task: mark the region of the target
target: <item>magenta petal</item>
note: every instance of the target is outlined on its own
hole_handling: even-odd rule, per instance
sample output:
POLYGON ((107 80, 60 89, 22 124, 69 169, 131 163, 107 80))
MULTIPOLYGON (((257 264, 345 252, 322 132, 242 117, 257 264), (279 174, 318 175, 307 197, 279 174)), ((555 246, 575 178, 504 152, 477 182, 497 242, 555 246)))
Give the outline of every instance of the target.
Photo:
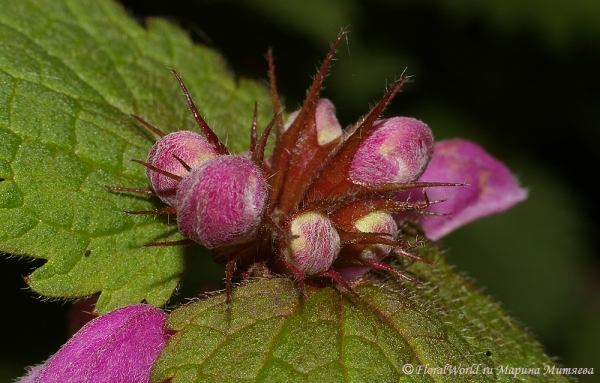
POLYGON ((62 382, 149 382, 151 367, 168 339, 168 335, 163 329, 163 325, 167 316, 162 310, 148 305, 141 304, 120 308, 93 320, 86 325, 54 355, 45 363, 41 372, 35 379, 35 383, 62 382))
MULTIPOLYGON (((490 155, 475 143, 460 139, 454 139, 436 143, 433 159, 418 181, 425 182, 450 182, 465 183, 470 186, 458 187, 437 187, 427 189, 427 194, 430 200, 437 200, 446 199, 445 202, 431 206, 428 210, 439 213, 449 213, 449 216, 421 216, 417 218, 425 231, 428 238, 436 240, 444 236, 459 227, 478 219, 501 212, 526 199, 528 192, 519 186, 515 178, 505 165, 490 155)), ((402 199, 409 193, 404 193, 402 199)))
POLYGON ((45 365, 37 365, 39 366, 34 366, 26 368, 29 370, 27 375, 21 378, 20 379, 17 383, 35 383, 37 378, 41 373, 44 366, 45 365))

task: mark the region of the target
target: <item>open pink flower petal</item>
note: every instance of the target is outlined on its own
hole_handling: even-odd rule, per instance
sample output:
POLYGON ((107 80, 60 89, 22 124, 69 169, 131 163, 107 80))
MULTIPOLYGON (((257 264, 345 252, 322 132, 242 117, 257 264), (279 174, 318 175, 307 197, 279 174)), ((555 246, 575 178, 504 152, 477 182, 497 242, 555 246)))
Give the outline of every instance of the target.
POLYGON ((40 368, 34 368, 30 374, 21 381, 30 383, 69 382, 75 383, 84 382, 126 382, 137 383, 149 381, 151 367, 168 339, 168 334, 162 329, 167 315, 160 309, 147 305, 139 304, 118 309, 91 321, 78 332, 55 354, 40 368))
POLYGON ((27 375, 19 380, 18 383, 35 383, 37 378, 41 373, 43 369, 44 365, 39 365, 37 366, 28 367, 27 369, 29 371, 27 375))
MULTIPOLYGON (((444 236, 459 227, 478 219, 507 210, 514 205, 526 199, 528 192, 519 186, 515 178, 505 165, 490 155, 477 144, 461 139, 454 139, 436 143, 433 159, 418 181, 425 182, 450 182, 465 183, 470 186, 458 187, 437 187, 427 189, 427 194, 430 200, 438 200, 445 199, 445 202, 431 206, 428 210, 433 212, 450 214, 446 216, 418 216, 417 219, 423 228, 428 238, 436 240, 444 236)), ((411 192, 400 194, 399 199, 406 199, 411 192)))

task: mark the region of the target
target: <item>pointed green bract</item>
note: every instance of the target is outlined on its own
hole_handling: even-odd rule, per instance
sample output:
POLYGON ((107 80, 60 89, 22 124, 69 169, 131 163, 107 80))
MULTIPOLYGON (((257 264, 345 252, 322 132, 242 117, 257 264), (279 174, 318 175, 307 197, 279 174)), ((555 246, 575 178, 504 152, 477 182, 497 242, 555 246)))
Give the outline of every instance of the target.
POLYGON ((341 293, 330 287, 322 289, 308 287, 304 302, 300 301, 296 284, 290 279, 278 278, 254 281, 236 289, 229 307, 225 305, 225 296, 219 295, 181 307, 172 312, 166 323, 167 328, 176 331, 153 367, 152 382, 161 382, 172 377, 172 383, 195 382, 366 382, 440 382, 473 381, 481 382, 512 381, 511 371, 524 381, 568 382, 563 375, 543 375, 546 367, 555 365, 534 339, 511 321, 498 306, 462 277, 454 273, 441 252, 431 243, 420 250, 421 255, 436 262, 435 266, 404 260, 394 261, 396 267, 408 271, 424 283, 420 286, 399 282, 391 277, 372 273, 353 285, 360 298, 348 293, 341 293), (516 368, 540 370, 540 374, 515 372, 516 368), (442 374, 431 369, 457 368, 442 374))
MULTIPOLYGON (((0 252, 44 259, 48 262, 29 277, 29 286, 42 296, 72 298, 102 292, 96 308, 101 313, 143 300, 160 306, 168 300, 180 279, 184 266, 184 248, 142 248, 146 243, 179 239, 174 218, 126 215, 124 211, 149 210, 164 206, 158 199, 106 190, 104 185, 140 188, 149 188, 142 165, 131 163, 131 159, 146 159, 155 137, 128 115, 137 114, 164 131, 198 130, 179 86, 168 68, 174 68, 180 73, 205 119, 228 144, 231 151, 242 152, 248 148, 250 127, 255 100, 261 105, 270 105, 270 96, 264 86, 245 80, 235 81, 218 54, 205 47, 194 45, 185 33, 165 21, 149 19, 145 28, 129 18, 121 7, 108 0, 96 1, 65 0, 48 2, 21 1, 0 3, 0 223, 0 252)), ((259 127, 265 126, 273 113, 270 108, 260 108, 259 127)))

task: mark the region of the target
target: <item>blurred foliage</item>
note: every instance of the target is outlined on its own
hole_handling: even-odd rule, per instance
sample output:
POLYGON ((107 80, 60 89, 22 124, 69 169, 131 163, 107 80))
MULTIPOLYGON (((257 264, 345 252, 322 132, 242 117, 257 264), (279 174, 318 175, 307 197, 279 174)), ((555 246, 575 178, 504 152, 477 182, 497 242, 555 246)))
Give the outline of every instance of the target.
POLYGON ((571 44, 575 44, 582 39, 592 40, 600 38, 600 26, 597 21, 600 14, 600 3, 593 0, 573 0, 569 1, 557 0, 517 0, 495 1, 461 0, 411 0, 405 1, 383 0, 381 1, 390 4, 429 4, 438 8, 446 15, 459 23, 468 22, 474 19, 480 19, 493 31, 501 35, 525 29, 530 30, 536 34, 540 43, 557 50, 570 50, 571 44))
MULTIPOLYGON (((349 28, 348 46, 341 46, 323 95, 335 101, 342 124, 354 122, 383 92, 385 85, 406 70, 415 79, 396 100, 386 115, 411 115, 429 123, 438 139, 460 136, 482 143, 493 155, 504 160, 531 192, 529 200, 512 211, 465 227, 441 241, 457 269, 468 274, 544 344, 549 354, 568 367, 594 367, 600 371, 600 288, 598 248, 600 241, 590 236, 599 228, 600 204, 590 183, 600 162, 600 114, 597 107, 600 101, 600 22, 600 3, 594 0, 548 1, 404 0, 310 0, 242 0, 182 0, 169 2, 122 0, 122 4, 143 22, 147 16, 169 17, 188 31, 192 37, 221 51, 237 76, 266 79, 265 51, 271 46, 275 53, 279 88, 289 110, 298 106, 318 63, 341 28, 349 28)), ((18 326, 31 326, 29 337, 10 349, 3 348, 4 365, 34 363, 54 351, 65 341, 49 330, 44 332, 56 338, 46 341, 38 323, 42 311, 48 327, 68 309, 25 299, 30 293, 20 291, 19 273, 26 274, 31 265, 12 261, 0 270, 12 280, 14 297, 3 297, 3 307, 18 307, 24 314, 18 326), (36 355, 21 356, 34 339, 36 355)), ((594 377, 580 376, 580 382, 592 382, 594 377)))
MULTIPOLYGON (((256 81, 236 81, 224 64, 224 59, 213 50, 201 45, 194 45, 183 31, 165 20, 155 19, 144 28, 128 17, 119 5, 109 0, 87 2, 78 0, 40 4, 36 12, 13 3, 0 5, 0 120, 2 145, 0 155, 0 221, 4 222, 0 234, 0 252, 44 259, 49 261, 26 278, 31 290, 45 297, 78 298, 101 292, 95 307, 96 313, 103 314, 118 307, 143 301, 161 307, 171 298, 185 267, 187 249, 180 247, 140 246, 153 241, 181 239, 167 219, 122 212, 155 209, 155 201, 107 192, 103 185, 125 185, 144 188, 149 184, 143 167, 131 162, 131 158, 145 158, 153 142, 129 114, 136 113, 167 132, 174 127, 193 129, 198 128, 185 102, 173 103, 182 93, 167 67, 176 67, 192 91, 207 96, 199 108, 205 119, 219 121, 213 127, 220 138, 237 137, 228 144, 233 153, 247 150, 249 145, 249 120, 256 103, 270 105, 271 99, 268 90, 256 81), (39 24, 47 24, 42 34, 37 28, 39 24)), ((256 112, 258 126, 265 126, 274 112, 265 107, 256 112)))

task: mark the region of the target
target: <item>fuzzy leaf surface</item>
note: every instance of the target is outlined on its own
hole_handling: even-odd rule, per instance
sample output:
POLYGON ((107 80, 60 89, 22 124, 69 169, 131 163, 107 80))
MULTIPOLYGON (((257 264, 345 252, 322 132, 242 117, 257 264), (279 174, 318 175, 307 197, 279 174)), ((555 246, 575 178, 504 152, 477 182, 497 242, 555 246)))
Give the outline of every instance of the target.
POLYGON ((177 332, 170 340, 153 368, 152 382, 162 382, 168 379, 173 383, 194 382, 483 382, 515 382, 511 368, 539 368, 540 374, 516 374, 517 381, 527 382, 568 382, 563 375, 543 375, 545 366, 553 366, 555 362, 546 356, 537 342, 507 317, 498 305, 485 296, 465 279, 454 273, 441 252, 431 243, 421 250, 421 255, 436 262, 436 266, 393 260, 394 267, 404 270, 424 281, 422 286, 410 285, 379 274, 370 273, 353 285, 360 298, 348 293, 341 294, 333 288, 308 287, 304 302, 300 301, 296 285, 290 279, 278 278, 251 282, 235 290, 232 303, 227 309, 224 296, 219 295, 175 309, 167 320, 166 327, 177 332), (419 366, 438 367, 475 368, 477 373, 418 371, 419 366))
POLYGON ((129 115, 135 113, 166 132, 177 130, 198 130, 178 84, 168 68, 175 68, 184 80, 205 119, 234 152, 246 151, 249 140, 249 129, 255 100, 259 102, 259 126, 264 126, 272 114, 268 92, 261 84, 244 80, 235 81, 219 55, 206 47, 194 45, 185 33, 163 20, 147 19, 145 28, 127 16, 122 8, 110 0, 89 0, 29 1, 0 1, 0 222, 0 252, 44 259, 46 263, 29 276, 28 283, 34 291, 46 297, 74 298, 102 292, 96 308, 100 313, 144 300, 154 305, 162 305, 169 299, 184 270, 184 248, 142 248, 145 243, 178 239, 173 221, 163 217, 126 215, 124 211, 146 210, 163 207, 157 199, 107 191, 103 185, 148 188, 143 166, 130 162, 133 158, 145 160, 155 138, 129 115))

